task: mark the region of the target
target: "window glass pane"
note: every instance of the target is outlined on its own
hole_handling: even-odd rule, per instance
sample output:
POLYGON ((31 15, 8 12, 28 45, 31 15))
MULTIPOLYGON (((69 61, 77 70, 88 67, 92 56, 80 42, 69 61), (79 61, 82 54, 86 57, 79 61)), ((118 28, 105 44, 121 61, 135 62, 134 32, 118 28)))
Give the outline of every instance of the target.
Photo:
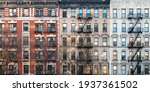
POLYGON ((94 32, 98 32, 98 23, 94 23, 94 32))
POLYGON ((28 27, 29 27, 28 23, 23 23, 23 31, 28 31, 28 27))
POLYGON ((74 17, 75 17, 75 9, 73 8, 71 8, 71 16, 74 17))
POLYGON ((98 17, 98 8, 95 8, 94 11, 94 17, 98 17))
POLYGON ((94 45, 96 45, 97 47, 98 43, 98 37, 94 37, 94 45))
POLYGON ((65 22, 63 25, 63 32, 67 32, 67 24, 65 22))

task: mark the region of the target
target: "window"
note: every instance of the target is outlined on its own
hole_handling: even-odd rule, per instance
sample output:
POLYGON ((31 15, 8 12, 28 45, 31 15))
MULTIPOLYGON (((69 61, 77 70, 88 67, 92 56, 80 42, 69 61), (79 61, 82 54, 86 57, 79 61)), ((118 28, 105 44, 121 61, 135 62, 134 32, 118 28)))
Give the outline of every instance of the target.
POLYGON ((113 65, 113 74, 116 75, 117 75, 117 65, 113 65))
POLYGON ((65 23, 63 23, 63 29, 62 27, 63 31, 63 32, 67 32, 67 24, 65 23))
POLYGON ((5 24, 4 23, 0 23, 0 32, 3 32, 5 29, 5 24))
POLYGON ((83 17, 83 9, 81 8, 79 8, 79 13, 78 17, 83 17))
POLYGON ((63 46, 67 46, 67 37, 63 37, 63 46))
POLYGON ((79 65, 79 69, 78 73, 79 75, 83 75, 84 73, 84 66, 83 65, 79 65))
POLYGON ((117 23, 113 23, 113 32, 117 32, 117 23))
POLYGON ((42 17, 43 15, 43 8, 36 8, 35 17, 42 17))
POLYGON ((4 15, 4 8, 0 8, 0 17, 3 17, 4 15))
POLYGON ((71 60, 75 60, 76 59, 75 55, 75 51, 72 51, 71 54, 71 60))
POLYGON ((99 56, 98 51, 95 51, 94 54, 94 60, 98 60, 99 58, 99 56))
POLYGON ((136 31, 139 32, 141 31, 141 23, 137 23, 136 26, 136 31))
POLYGON ((9 51, 9 58, 10 60, 17 59, 17 52, 15 51, 9 51))
POLYGON ((29 72, 29 65, 23 65, 24 71, 23 70, 24 74, 28 74, 29 72))
POLYGON ((144 44, 145 46, 149 46, 149 39, 150 38, 146 37, 144 39, 144 44))
POLYGON ((104 76, 105 75, 107 74, 107 66, 105 65, 103 65, 103 69, 102 67, 103 70, 102 72, 104 76))
POLYGON ((16 23, 10 23, 9 26, 9 31, 12 32, 16 32, 17 30, 16 23))
POLYGON ((138 8, 137 11, 137 17, 141 17, 141 9, 138 8))
POLYGON ((98 46, 98 37, 94 37, 94 46, 98 46))
POLYGON ((56 16, 56 12, 57 10, 56 9, 52 9, 52 15, 50 16, 55 17, 56 16))
POLYGON ((145 66, 145 73, 146 75, 149 74, 150 68, 149 70, 149 65, 145 65, 144 68, 145 66))
POLYGON ((52 75, 56 74, 55 73, 55 65, 47 65, 47 74, 52 75))
POLYGON ((63 14, 62 13, 63 18, 66 18, 67 16, 67 9, 64 9, 62 10, 63 14))
POLYGON ((23 59, 29 59, 29 55, 28 51, 23 51, 23 59))
POLYGON ((126 67, 127 66, 123 65, 121 67, 122 74, 126 74, 126 67))
POLYGON ((17 37, 9 37, 9 45, 12 47, 16 47, 17 45, 17 37))
POLYGON ((43 51, 36 51, 35 54, 35 58, 38 60, 42 60, 44 55, 43 51))
POLYGON ((117 9, 113 9, 113 18, 117 18, 117 9))
POLYGON ((122 51, 121 54, 121 60, 126 60, 126 51, 122 51))
POLYGON ((149 53, 150 52, 146 51, 144 53, 144 60, 149 60, 149 53))
POLYGON ((129 31, 132 31, 133 23, 129 23, 129 31))
POLYGON ((77 45, 82 46, 83 46, 83 37, 79 37, 79 44, 77 45))
POLYGON ((91 17, 91 13, 90 8, 87 8, 86 11, 86 16, 87 18, 91 17))
POLYGON ((48 60, 56 60, 56 51, 48 51, 48 60))
POLYGON ((71 17, 75 17, 75 8, 71 8, 71 17))
POLYGON ((91 43, 91 37, 87 37, 87 43, 91 43))
POLYGON ((36 23, 35 26, 35 32, 42 32, 43 30, 43 23, 36 23))
POLYGON ((126 23, 122 23, 122 32, 126 32, 126 23))
POLYGON ((85 59, 86 57, 86 60, 91 60, 92 58, 91 51, 87 51, 87 54, 84 55, 86 55, 85 59))
POLYGON ((144 14, 145 18, 148 18, 149 16, 149 9, 144 9, 144 14))
POLYGON ((39 37, 35 37, 35 45, 41 45, 42 41, 43 40, 39 37))
POLYGON ((76 30, 76 24, 75 23, 71 23, 71 32, 75 32, 76 30))
POLYGON ((23 15, 24 17, 28 17, 29 16, 28 12, 28 8, 24 8, 23 11, 23 15))
POLYGON ((9 65, 8 70, 8 74, 12 74, 13 75, 17 74, 17 70, 16 65, 9 65))
POLYGON ((102 54, 103 55, 102 60, 106 60, 104 61, 108 60, 107 56, 107 52, 105 51, 103 51, 102 54))
POLYGON ((94 75, 98 75, 99 73, 99 66, 98 65, 94 65, 94 71, 93 69, 94 75))
POLYGON ((23 31, 29 31, 29 24, 27 23, 23 23, 23 31))
POLYGON ((122 18, 126 18, 126 11, 127 10, 123 9, 120 11, 122 12, 121 16, 122 18))
POLYGON ((89 75, 92 74, 91 67, 91 65, 86 65, 85 70, 85 74, 89 75))
POLYGON ((79 25, 79 31, 83 31, 83 24, 81 22, 79 25))
POLYGON ((63 60, 67 60, 67 51, 64 50, 63 53, 63 60))
POLYGON ((91 31, 91 24, 89 22, 86 26, 86 31, 89 31, 87 32, 91 31))
POLYGON ((117 60, 117 51, 113 51, 113 60, 117 60))
POLYGON ((98 32, 98 23, 94 23, 94 32, 98 32))
POLYGON ((50 32, 55 32, 56 31, 55 28, 55 23, 48 23, 47 26, 47 31, 50 32))
POLYGON ((17 17, 17 14, 16 9, 12 8, 13 9, 9 9, 9 16, 12 17, 17 17))
POLYGON ((43 65, 36 65, 35 69, 36 67, 36 75, 40 75, 43 74, 43 65))
POLYGON ((48 16, 51 17, 55 17, 56 15, 56 9, 48 9, 48 16))
POLYGON ((121 39, 122 43, 121 41, 121 46, 126 46, 126 39, 127 38, 123 37, 121 39))
POLYGON ((133 9, 130 8, 129 11, 129 17, 133 17, 133 12, 134 14, 133 9))
POLYGON ((103 13, 103 18, 107 18, 107 9, 105 8, 104 7, 102 11, 103 13))
POLYGON ((144 23, 144 32, 149 32, 149 23, 144 23))
POLYGON ((29 46, 29 40, 28 36, 23 36, 23 45, 27 46, 28 44, 29 46))
POLYGON ((141 38, 137 38, 137 46, 141 46, 141 38))
POLYGON ((131 60, 133 56, 133 51, 129 51, 129 60, 131 60))
POLYGON ((103 42, 102 46, 107 46, 107 37, 103 37, 103 42))
POLYGON ((79 60, 83 60, 84 53, 82 52, 84 51, 79 51, 79 55, 78 53, 79 57, 79 60))
POLYGON ((63 64, 63 75, 67 74, 68 70, 68 65, 67 64, 63 64))
POLYGON ((48 44, 49 46, 53 47, 57 46, 56 45, 55 37, 49 37, 47 38, 48 44))
POLYGON ((76 41, 75 38, 76 37, 71 37, 71 46, 75 46, 76 41))
POLYGON ((100 17, 99 16, 98 8, 95 8, 94 11, 94 17, 96 18, 100 17))
POLYGON ((115 37, 113 37, 113 46, 117 46, 117 38, 115 37))
POLYGON ((107 23, 103 23, 103 32, 107 32, 107 23))

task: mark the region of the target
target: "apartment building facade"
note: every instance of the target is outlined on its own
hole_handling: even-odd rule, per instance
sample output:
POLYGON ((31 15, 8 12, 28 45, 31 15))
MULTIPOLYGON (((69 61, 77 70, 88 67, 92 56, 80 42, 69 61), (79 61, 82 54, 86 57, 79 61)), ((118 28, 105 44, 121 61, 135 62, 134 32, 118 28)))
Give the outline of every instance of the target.
POLYGON ((55 66, 59 66, 59 63, 57 58, 58 56, 58 34, 59 22, 58 18, 59 14, 58 1, 56 0, 29 0, 25 1, 21 0, 1 0, 0 3, 0 69, 0 73, 3 74, 39 74, 37 75, 44 74, 59 74, 59 70, 61 69, 55 66))
POLYGON ((149 23, 150 13, 149 0, 25 0, 27 1, 19 0, 1 0, 0 3, 0 74, 38 74, 36 75, 46 74, 50 75, 55 74, 64 75, 68 74, 75 75, 117 75, 140 74, 150 74, 150 42, 149 38, 150 34, 149 23))
POLYGON ((109 16, 110 18, 109 11, 109 6, 110 0, 101 0, 103 1, 97 0, 61 0, 60 5, 60 16, 59 45, 59 53, 60 63, 61 71, 60 69, 61 74, 70 74, 74 75, 79 74, 77 75, 90 74, 109 74, 109 61, 108 63, 109 55, 109 31, 110 33, 109 26, 109 21, 110 23, 109 16))
POLYGON ((149 5, 150 1, 148 0, 111 0, 110 7, 110 17, 111 15, 110 24, 110 42, 111 46, 110 50, 111 72, 110 74, 118 75, 120 74, 124 75, 131 74, 149 74, 150 72, 150 61, 149 54, 150 50, 149 37, 150 33, 149 26, 149 17, 150 19, 149 13, 150 9, 149 5))

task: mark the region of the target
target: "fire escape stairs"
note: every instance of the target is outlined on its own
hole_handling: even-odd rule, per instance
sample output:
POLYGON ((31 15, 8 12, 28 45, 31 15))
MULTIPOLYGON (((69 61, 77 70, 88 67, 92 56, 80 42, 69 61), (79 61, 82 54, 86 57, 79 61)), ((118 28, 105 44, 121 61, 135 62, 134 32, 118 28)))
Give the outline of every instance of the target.
POLYGON ((145 46, 142 46, 142 44, 139 46, 135 46, 135 43, 137 39, 138 38, 140 33, 142 34, 142 31, 141 30, 139 31, 136 30, 136 33, 134 30, 137 23, 141 20, 142 20, 142 17, 133 18, 131 17, 127 19, 137 19, 136 23, 134 25, 131 29, 131 30, 128 31, 128 33, 133 34, 137 34, 135 37, 135 38, 132 45, 127 47, 130 49, 134 49, 133 50, 137 49, 134 54, 131 58, 131 59, 127 61, 133 63, 135 61, 138 61, 134 69, 132 69, 130 73, 132 76, 138 67, 140 63, 141 61, 142 63, 141 57, 141 53, 139 57, 141 58, 138 58, 135 60, 134 59, 137 54, 140 50, 141 49, 145 46))
MULTIPOLYGON (((78 17, 79 20, 84 20, 84 23, 81 29, 77 31, 78 33, 83 33, 84 36, 83 41, 81 46, 78 46, 79 49, 84 49, 83 57, 82 56, 83 60, 80 60, 80 56, 78 56, 76 57, 77 62, 80 62, 80 61, 85 61, 85 63, 86 63, 83 67, 84 68, 86 67, 86 64, 89 64, 90 62, 92 62, 92 58, 91 57, 88 57, 87 53, 88 54, 89 50, 92 48, 92 46, 88 46, 88 42, 85 42, 87 37, 89 36, 90 33, 92 33, 91 29, 90 31, 88 31, 86 30, 84 31, 84 29, 88 21, 90 21, 92 18, 91 15, 88 17, 83 16, 83 17, 78 17), (87 46, 86 46, 87 45, 87 46), (85 57, 85 58, 84 58, 85 57)), ((76 70, 80 71, 77 68, 76 70)), ((91 43, 91 42, 90 42, 91 43)), ((78 44, 79 45, 79 44, 78 44)), ((90 44, 91 45, 91 44, 90 44)))

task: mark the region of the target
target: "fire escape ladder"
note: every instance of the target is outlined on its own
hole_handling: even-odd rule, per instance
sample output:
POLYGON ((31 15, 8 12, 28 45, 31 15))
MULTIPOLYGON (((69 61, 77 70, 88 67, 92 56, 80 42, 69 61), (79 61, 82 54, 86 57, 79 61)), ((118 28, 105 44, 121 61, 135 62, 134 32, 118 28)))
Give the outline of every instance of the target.
POLYGON ((137 55, 137 53, 140 49, 139 47, 138 50, 137 49, 134 55, 133 55, 130 61, 133 61, 135 56, 137 55))
POLYGON ((85 25, 86 25, 89 19, 87 18, 85 21, 85 22, 81 30, 83 33, 84 29, 85 25))
MULTIPOLYGON (((137 58, 134 60, 135 56, 138 55, 139 50, 142 49, 144 47, 141 45, 138 46, 138 44, 135 44, 136 41, 137 41, 137 38, 138 38, 140 33, 142 34, 142 31, 141 30, 140 31, 139 30, 136 30, 134 32, 135 27, 141 18, 142 19, 142 17, 136 17, 135 19, 134 16, 133 17, 128 17, 128 18, 130 20, 130 19, 133 19, 137 21, 135 22, 134 26, 129 31, 128 33, 130 33, 130 34, 135 34, 135 39, 134 40, 133 43, 131 43, 131 46, 128 46, 128 49, 132 49, 137 51, 135 51, 134 55, 131 58, 130 60, 127 60, 130 61, 131 63, 133 63, 133 61, 137 61, 137 63, 136 65, 135 68, 131 69, 131 71, 130 74, 132 74, 133 75, 141 61, 142 62, 142 60, 141 60, 141 54, 139 56, 137 56, 137 58), (140 57, 139 59, 138 57, 140 57), (136 19, 137 19, 137 20, 136 19), (136 46, 137 45, 137 46, 136 46)), ((141 44, 141 42, 140 43, 141 44)))
MULTIPOLYGON (((91 56, 88 56, 88 53, 91 48, 91 46, 89 46, 88 42, 86 40, 90 33, 91 33, 91 29, 89 32, 87 29, 85 31, 84 29, 88 21, 92 19, 91 17, 84 17, 84 16, 80 18, 80 20, 84 20, 84 23, 81 30, 78 30, 78 33, 82 33, 80 34, 84 35, 83 41, 81 47, 79 44, 78 48, 82 49, 83 51, 84 49, 83 56, 82 58, 84 58, 80 60, 80 56, 78 56, 77 55, 76 60, 80 62, 80 61, 84 61, 86 63, 83 65, 83 69, 85 69, 87 64, 89 64, 92 60, 91 56), (83 46, 82 47, 82 45, 83 45, 83 46)), ((78 68, 77 69, 79 72, 78 68)), ((78 17, 78 19, 79 19, 79 18, 78 17)), ((83 71, 83 73, 84 73, 84 72, 83 71)))
POLYGON ((132 76, 140 63, 141 61, 142 63, 142 60, 138 60, 138 61, 134 69, 132 70, 134 71, 131 71, 132 76))

